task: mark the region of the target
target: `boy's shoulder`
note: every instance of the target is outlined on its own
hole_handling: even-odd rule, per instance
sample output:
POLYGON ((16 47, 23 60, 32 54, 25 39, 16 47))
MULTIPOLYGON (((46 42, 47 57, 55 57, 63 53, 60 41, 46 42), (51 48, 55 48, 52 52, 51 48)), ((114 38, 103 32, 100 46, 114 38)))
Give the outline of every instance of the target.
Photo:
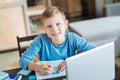
POLYGON ((79 35, 74 32, 66 31, 68 32, 66 32, 68 36, 73 37, 78 37, 79 36, 80 38, 80 35, 79 35))
POLYGON ((71 35, 76 34, 74 32, 66 31, 66 32, 67 35, 71 35))

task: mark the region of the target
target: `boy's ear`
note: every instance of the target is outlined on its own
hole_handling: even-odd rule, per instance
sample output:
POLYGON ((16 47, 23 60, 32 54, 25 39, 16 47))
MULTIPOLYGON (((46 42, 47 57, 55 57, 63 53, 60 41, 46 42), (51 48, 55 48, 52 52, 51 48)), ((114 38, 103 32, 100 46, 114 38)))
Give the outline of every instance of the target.
POLYGON ((68 20, 65 20, 65 24, 66 26, 65 27, 67 31, 68 28, 68 20))

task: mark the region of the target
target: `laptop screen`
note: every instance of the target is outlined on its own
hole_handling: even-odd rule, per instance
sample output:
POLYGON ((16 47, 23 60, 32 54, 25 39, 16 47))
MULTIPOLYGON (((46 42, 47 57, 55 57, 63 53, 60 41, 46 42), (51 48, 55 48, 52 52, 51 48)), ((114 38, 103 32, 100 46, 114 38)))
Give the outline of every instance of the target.
POLYGON ((91 50, 81 53, 66 59, 66 67, 67 79, 70 80, 113 80, 115 76, 113 75, 115 75, 115 71, 114 69, 115 65, 114 60, 114 43, 112 42, 107 44, 106 44, 91 50))

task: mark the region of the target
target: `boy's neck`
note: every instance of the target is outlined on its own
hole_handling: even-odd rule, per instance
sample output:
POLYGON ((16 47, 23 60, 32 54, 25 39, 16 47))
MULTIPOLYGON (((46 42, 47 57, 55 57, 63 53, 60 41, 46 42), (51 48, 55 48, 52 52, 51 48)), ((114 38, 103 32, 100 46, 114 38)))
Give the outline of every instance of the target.
POLYGON ((58 45, 58 46, 63 44, 65 40, 65 38, 61 38, 63 39, 53 41, 52 39, 52 41, 54 45, 58 45))

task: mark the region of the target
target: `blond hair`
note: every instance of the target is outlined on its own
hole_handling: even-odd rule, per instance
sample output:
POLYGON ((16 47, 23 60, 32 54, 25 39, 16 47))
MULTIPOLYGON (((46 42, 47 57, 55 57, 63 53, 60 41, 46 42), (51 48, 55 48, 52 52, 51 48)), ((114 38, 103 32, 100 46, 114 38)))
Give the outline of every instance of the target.
POLYGON ((53 6, 51 7, 49 7, 42 13, 41 18, 42 21, 55 15, 59 13, 62 15, 64 20, 66 20, 66 18, 64 12, 59 9, 57 8, 59 7, 53 6))

